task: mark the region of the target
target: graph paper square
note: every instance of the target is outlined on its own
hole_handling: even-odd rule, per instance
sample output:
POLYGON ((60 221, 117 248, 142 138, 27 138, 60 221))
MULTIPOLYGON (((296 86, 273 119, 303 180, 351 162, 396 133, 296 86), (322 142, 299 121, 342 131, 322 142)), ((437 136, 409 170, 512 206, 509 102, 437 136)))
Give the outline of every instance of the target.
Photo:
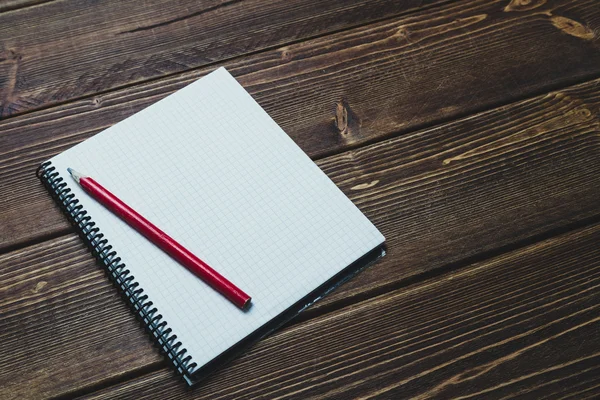
POLYGON ((268 115, 223 67, 50 160, 69 185, 175 334, 199 368, 265 324, 362 256, 383 243, 385 239, 376 228, 268 115), (67 175, 67 166, 92 177, 251 296, 253 306, 244 313, 83 192, 67 175))

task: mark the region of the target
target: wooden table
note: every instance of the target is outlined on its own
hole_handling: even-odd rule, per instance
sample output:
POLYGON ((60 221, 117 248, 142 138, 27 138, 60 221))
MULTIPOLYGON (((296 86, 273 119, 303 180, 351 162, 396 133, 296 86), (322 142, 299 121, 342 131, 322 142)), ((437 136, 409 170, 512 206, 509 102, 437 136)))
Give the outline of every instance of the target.
POLYGON ((600 7, 597 0, 419 0, 239 1, 5 0, 0 3, 0 387, 1 399, 86 398, 352 398, 596 398, 600 393, 600 7), (33 174, 38 164, 219 67, 225 65, 286 131, 384 233, 389 247, 386 258, 317 304, 191 392, 178 381, 33 174))

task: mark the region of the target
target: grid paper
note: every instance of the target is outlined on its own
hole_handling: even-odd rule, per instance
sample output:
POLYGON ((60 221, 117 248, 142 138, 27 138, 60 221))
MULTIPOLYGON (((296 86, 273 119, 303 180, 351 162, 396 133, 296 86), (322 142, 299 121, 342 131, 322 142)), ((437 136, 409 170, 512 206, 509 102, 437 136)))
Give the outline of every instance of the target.
POLYGON ((384 237, 337 187, 283 131, 223 67, 50 160, 72 190, 177 336, 199 368, 285 310, 321 284, 384 241, 384 237), (67 174, 67 166, 92 177, 251 296, 253 305, 247 312, 243 312, 83 192, 67 174))

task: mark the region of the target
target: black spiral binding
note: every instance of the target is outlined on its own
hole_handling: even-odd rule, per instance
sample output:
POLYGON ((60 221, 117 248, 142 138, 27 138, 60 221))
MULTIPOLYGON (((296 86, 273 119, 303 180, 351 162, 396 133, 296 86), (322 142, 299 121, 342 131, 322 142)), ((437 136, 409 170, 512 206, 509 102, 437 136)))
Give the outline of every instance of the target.
POLYGON ((188 381, 197 363, 191 362, 191 355, 185 355, 187 351, 177 339, 177 335, 173 334, 171 328, 167 328, 167 323, 157 309, 149 299, 125 265, 104 236, 75 196, 62 178, 50 162, 45 162, 38 167, 36 174, 41 181, 71 222, 98 261, 103 265, 108 276, 121 294, 127 301, 133 312, 150 334, 156 345, 158 345, 179 373, 188 381))

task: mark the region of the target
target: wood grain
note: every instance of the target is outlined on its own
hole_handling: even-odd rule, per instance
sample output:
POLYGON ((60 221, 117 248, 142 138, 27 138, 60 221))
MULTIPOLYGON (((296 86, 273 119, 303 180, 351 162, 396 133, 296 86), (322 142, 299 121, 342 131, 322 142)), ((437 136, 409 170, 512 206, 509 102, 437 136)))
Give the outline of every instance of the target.
POLYGON ((382 398, 386 399, 409 398, 558 398, 566 395, 574 398, 597 397, 600 393, 600 352, 598 345, 600 322, 600 226, 596 226, 554 238, 464 269, 383 295, 287 329, 259 343, 247 354, 194 390, 188 390, 164 369, 91 394, 90 399, 124 399, 161 398, 177 399, 276 398, 382 398))
POLYGON ((160 1, 136 2, 59 0, 0 14, 0 106, 7 119, 0 124, 0 250, 53 238, 0 256, 0 398, 35 398, 79 394, 117 382, 127 381, 94 394, 95 398, 192 397, 371 397, 597 397, 599 388, 598 317, 599 226, 593 226, 456 270, 466 264, 560 232, 581 220, 598 219, 600 190, 600 79, 481 113, 477 112, 599 76, 600 72, 600 12, 595 1, 368 1, 319 3, 238 1, 181 2, 170 8, 160 1), (217 67, 224 64, 387 236, 389 256, 304 314, 295 324, 267 339, 194 392, 184 391, 82 246, 32 174, 38 163, 150 104, 217 67), (382 19, 386 20, 338 33, 333 32, 382 19), (442 271, 454 271, 407 287, 442 271))
POLYGON ((50 1, 55 1, 53 0, 0 0, 0 13, 3 12, 14 10, 25 7, 32 6, 50 1))
MULTIPOLYGON (((466 258, 512 245, 579 220, 600 215, 598 200, 600 193, 599 137, 600 86, 594 82, 479 114, 434 128, 387 140, 320 160, 319 165, 353 200, 381 230, 388 240, 388 254, 384 260, 335 292, 304 315, 313 316, 359 299, 401 286, 405 280, 418 274, 461 262, 466 258)), ((3 371, 0 387, 10 382, 11 393, 26 395, 56 395, 115 379, 147 367, 161 365, 160 359, 151 351, 139 328, 101 275, 87 273, 94 270, 94 263, 74 234, 10 253, 0 258, 1 300, 5 314, 0 332, 13 341, 0 340, 0 353, 29 363, 11 362, 12 368, 3 371), (69 364, 64 357, 88 353, 85 360, 69 364), (49 375, 52 365, 61 365, 61 370, 49 375), (119 345, 126 337, 127 345, 119 345)))
POLYGON ((140 368, 147 364, 162 362, 158 352, 154 351, 142 328, 137 325, 133 316, 100 270, 91 262, 89 253, 77 236, 72 235, 54 241, 50 241, 2 257, 0 279, 0 350, 0 399, 36 399, 49 397, 71 386, 97 383, 109 377, 121 376, 131 369, 140 368))
POLYGON ((0 117, 12 115, 122 86, 195 68, 218 61, 386 18, 416 9, 445 3, 449 0, 412 0, 401 2, 386 0, 367 0, 306 2, 295 0, 233 0, 179 1, 157 0, 125 2, 120 0, 98 1, 63 0, 50 2, 0 15, 0 58, 10 74, 0 81, 0 117))
MULTIPOLYGON (((588 40, 571 35, 556 27, 547 13, 567 15, 587 26, 600 27, 600 9, 591 1, 554 1, 523 11, 505 11, 495 3, 468 0, 409 17, 372 25, 240 59, 226 64, 234 74, 296 142, 314 159, 470 113, 586 77, 590 74, 600 73, 600 56, 596 39, 588 40)), ((128 116, 206 73, 208 69, 184 74, 10 119, 0 124, 0 180, 3 184, 0 233, 0 248, 15 248, 27 242, 66 232, 67 226, 34 176, 33 171, 40 162, 128 116)))

